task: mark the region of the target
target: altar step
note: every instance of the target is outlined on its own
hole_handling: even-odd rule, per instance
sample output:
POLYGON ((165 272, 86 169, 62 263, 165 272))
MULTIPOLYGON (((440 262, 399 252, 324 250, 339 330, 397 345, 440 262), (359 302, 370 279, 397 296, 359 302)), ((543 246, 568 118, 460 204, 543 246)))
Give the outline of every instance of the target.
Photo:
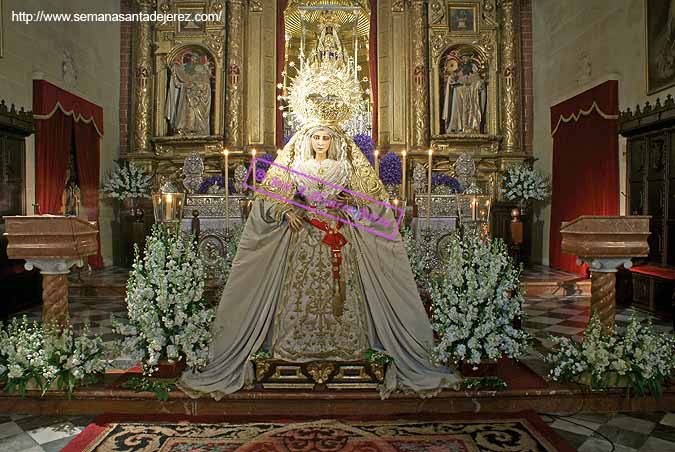
POLYGON ((590 297, 591 293, 591 280, 580 275, 567 272, 540 265, 532 265, 524 269, 521 275, 521 287, 526 297, 531 298, 566 297, 573 296, 590 297))

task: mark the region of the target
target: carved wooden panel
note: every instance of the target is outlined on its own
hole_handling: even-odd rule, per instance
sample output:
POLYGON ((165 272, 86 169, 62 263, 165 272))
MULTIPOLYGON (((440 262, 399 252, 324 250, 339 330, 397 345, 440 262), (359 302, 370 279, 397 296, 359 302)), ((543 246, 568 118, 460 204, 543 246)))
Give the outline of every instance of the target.
POLYGON ((645 140, 636 140, 629 143, 629 151, 630 161, 629 176, 631 181, 642 181, 642 177, 644 176, 645 146, 645 140))
POLYGON ((0 192, 2 195, 0 198, 0 217, 12 215, 25 215, 24 198, 25 167, 24 160, 24 138, 11 135, 0 135, 0 192))
POLYGON ((666 155, 667 151, 665 147, 666 138, 665 135, 658 135, 650 138, 649 143, 648 161, 647 162, 648 167, 647 170, 649 179, 661 179, 664 177, 667 165, 666 155))
POLYGON ((648 241, 650 249, 648 259, 650 261, 661 261, 663 254, 663 234, 664 232, 663 221, 653 220, 650 224, 650 230, 651 234, 649 237, 648 241))
POLYGON ((633 182, 632 180, 630 183, 630 197, 629 201, 630 205, 629 212, 632 215, 644 215, 644 186, 641 180, 633 182))
POLYGON ((655 218, 662 218, 665 214, 665 183, 660 180, 649 180, 647 192, 648 194, 648 214, 655 218))

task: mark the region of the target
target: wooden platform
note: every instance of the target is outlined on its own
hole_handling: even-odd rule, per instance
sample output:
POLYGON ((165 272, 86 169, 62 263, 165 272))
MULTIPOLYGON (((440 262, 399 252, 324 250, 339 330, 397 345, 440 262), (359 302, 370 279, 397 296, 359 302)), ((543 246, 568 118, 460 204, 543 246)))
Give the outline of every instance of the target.
POLYGON ((243 391, 227 396, 219 401, 208 398, 192 399, 181 392, 172 392, 169 400, 164 402, 156 400, 153 393, 141 393, 120 389, 91 388, 78 390, 69 401, 65 394, 48 392, 42 399, 36 391, 28 392, 26 398, 4 395, 0 397, 0 411, 18 414, 65 415, 94 415, 103 413, 126 414, 158 414, 258 416, 279 416, 283 417, 308 415, 317 416, 376 415, 384 416, 427 413, 444 414, 466 412, 512 412, 532 409, 538 412, 581 412, 670 411, 675 404, 675 386, 668 389, 658 400, 653 397, 627 398, 625 392, 620 390, 592 392, 568 385, 554 385, 542 390, 466 391, 444 391, 434 397, 423 399, 411 395, 395 394, 383 401, 377 391, 330 391, 322 392, 284 391, 243 391))

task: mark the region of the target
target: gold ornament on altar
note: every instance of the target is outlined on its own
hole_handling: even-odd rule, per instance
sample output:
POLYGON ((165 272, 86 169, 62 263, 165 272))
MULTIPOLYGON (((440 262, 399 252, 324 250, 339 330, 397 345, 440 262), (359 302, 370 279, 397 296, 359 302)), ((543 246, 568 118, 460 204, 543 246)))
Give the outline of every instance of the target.
POLYGON ((334 21, 331 14, 324 14, 321 19, 319 27, 319 41, 306 62, 302 61, 299 69, 294 65, 298 73, 291 81, 287 97, 279 96, 287 100, 291 112, 301 124, 310 125, 314 124, 338 126, 351 118, 362 97, 361 86, 351 60, 346 58, 344 49, 338 35, 339 24, 334 21))

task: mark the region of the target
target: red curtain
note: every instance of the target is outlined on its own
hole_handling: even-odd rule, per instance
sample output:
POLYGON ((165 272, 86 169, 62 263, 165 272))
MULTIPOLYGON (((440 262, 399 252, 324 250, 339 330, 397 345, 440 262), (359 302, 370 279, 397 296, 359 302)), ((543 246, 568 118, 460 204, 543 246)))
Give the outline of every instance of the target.
MULTIPOLYGON (((281 73, 284 71, 285 53, 285 27, 284 12, 288 4, 288 0, 278 0, 277 5, 277 49, 276 76, 277 84, 283 84, 283 77, 281 73)), ((282 112, 278 107, 282 105, 279 101, 276 111, 276 133, 275 140, 277 148, 281 148, 283 144, 283 119, 282 112)))
POLYGON ((49 120, 35 120, 36 131, 35 136, 36 144, 36 200, 41 214, 61 214, 62 195, 66 184, 67 171, 69 162, 69 156, 72 145, 73 125, 72 118, 63 114, 60 110, 56 110, 49 120))
MULTIPOLYGON (((59 214, 61 209, 62 195, 65 187, 69 156, 74 144, 81 195, 81 207, 86 211, 87 220, 99 221, 98 189, 99 182, 100 138, 103 133, 103 109, 98 106, 42 80, 33 80, 33 109, 36 127, 36 197, 41 213, 59 214)), ((89 264, 99 269, 103 264, 100 252, 100 236, 97 255, 89 257, 89 264)))
POLYGON ((561 252, 560 226, 563 221, 570 221, 581 215, 619 215, 619 205, 618 134, 617 129, 618 107, 618 81, 610 80, 574 97, 551 107, 551 130, 553 137, 553 164, 549 255, 551 267, 586 275, 586 266, 576 265, 576 256, 561 252))
POLYGON ((370 81, 370 87, 373 101, 372 120, 372 138, 375 143, 377 143, 378 135, 378 114, 377 65, 377 0, 370 0, 370 17, 369 40, 369 59, 370 81))
MULTIPOLYGON (((96 221, 99 225, 99 176, 100 144, 99 136, 93 125, 80 122, 74 123, 74 130, 76 161, 79 178, 81 195, 82 199, 81 206, 84 210, 88 221, 96 221)), ((102 268, 103 262, 100 250, 100 231, 97 238, 99 243, 99 247, 96 255, 89 257, 89 264, 95 268, 102 268)))

